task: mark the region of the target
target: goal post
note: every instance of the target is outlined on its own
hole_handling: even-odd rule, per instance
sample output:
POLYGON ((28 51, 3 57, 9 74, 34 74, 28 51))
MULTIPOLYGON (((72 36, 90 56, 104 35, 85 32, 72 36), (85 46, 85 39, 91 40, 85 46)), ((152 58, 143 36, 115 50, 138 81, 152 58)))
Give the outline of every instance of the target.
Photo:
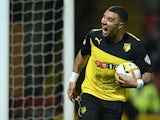
POLYGON ((74 33, 75 35, 74 26, 74 8, 74 0, 64 0, 64 120, 74 120, 74 104, 69 101, 67 94, 68 84, 69 78, 73 70, 74 58, 75 49, 74 48, 75 38, 74 33))
POLYGON ((8 120, 8 111, 9 111, 8 107, 9 107, 8 103, 9 95, 8 91, 9 87, 8 82, 9 84, 9 0, 0 0, 1 5, 0 10, 0 56, 1 54, 0 61, 0 112, 0 119, 3 120, 8 120))

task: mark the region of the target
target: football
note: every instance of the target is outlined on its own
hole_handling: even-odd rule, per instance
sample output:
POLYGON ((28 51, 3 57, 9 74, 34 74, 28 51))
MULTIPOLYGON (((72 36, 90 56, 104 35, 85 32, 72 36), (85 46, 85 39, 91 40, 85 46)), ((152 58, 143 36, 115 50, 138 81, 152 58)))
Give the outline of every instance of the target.
POLYGON ((135 63, 131 62, 126 62, 122 64, 121 64, 117 67, 116 68, 115 77, 118 77, 119 73, 120 74, 125 77, 127 78, 131 77, 131 72, 130 72, 132 69, 135 75, 136 80, 137 79, 141 78, 141 72, 139 68, 135 63))

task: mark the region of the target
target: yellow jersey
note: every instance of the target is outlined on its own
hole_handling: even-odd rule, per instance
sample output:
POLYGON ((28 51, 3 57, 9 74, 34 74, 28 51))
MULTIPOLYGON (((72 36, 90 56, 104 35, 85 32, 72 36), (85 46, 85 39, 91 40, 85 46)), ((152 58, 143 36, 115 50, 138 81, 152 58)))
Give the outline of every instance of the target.
POLYGON ((143 45, 138 38, 133 35, 130 33, 126 32, 123 38, 120 42, 116 43, 112 43, 108 42, 106 38, 102 35, 102 30, 100 29, 96 29, 98 30, 93 30, 88 33, 85 38, 81 49, 81 53, 82 55, 86 55, 90 54, 90 56, 86 67, 85 76, 84 80, 81 87, 82 93, 87 93, 97 97, 98 98, 105 100, 112 101, 126 101, 126 88, 120 86, 120 85, 116 84, 115 75, 115 68, 120 64, 124 62, 130 61, 134 62, 139 66, 142 73, 146 72, 147 71, 151 71, 150 60, 147 54, 143 45))

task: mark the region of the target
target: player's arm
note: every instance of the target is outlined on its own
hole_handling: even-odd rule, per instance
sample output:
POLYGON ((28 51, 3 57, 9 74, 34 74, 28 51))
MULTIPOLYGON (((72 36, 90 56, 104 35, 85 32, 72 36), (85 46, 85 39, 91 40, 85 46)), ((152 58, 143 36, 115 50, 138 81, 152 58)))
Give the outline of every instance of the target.
POLYGON ((76 86, 76 82, 78 78, 80 73, 87 63, 88 60, 91 53, 90 38, 91 37, 90 34, 92 32, 89 32, 85 37, 83 41, 83 42, 82 46, 75 59, 75 61, 72 74, 71 75, 69 82, 68 95, 70 100, 74 100, 73 99, 77 100, 79 96, 77 94, 75 90, 76 86))
POLYGON ((142 74, 142 78, 140 78, 144 81, 144 85, 145 85, 153 81, 154 79, 154 74, 150 72, 146 72, 142 74))
POLYGON ((149 83, 154 80, 154 74, 150 72, 147 72, 143 73, 141 79, 136 79, 134 75, 134 73, 135 72, 131 71, 131 77, 130 78, 126 78, 123 76, 119 74, 119 77, 117 78, 116 79, 117 84, 121 85, 122 87, 135 88, 139 89, 143 87, 145 85, 149 83))
POLYGON ((68 92, 68 96, 71 101, 76 100, 80 99, 79 98, 79 97, 75 90, 76 86, 76 82, 78 78, 80 73, 85 66, 87 62, 90 55, 83 55, 82 57, 81 51, 82 50, 80 50, 77 55, 75 59, 75 62, 72 74, 71 75, 71 79, 70 77, 68 92))
POLYGON ((141 71, 142 75, 141 79, 137 80, 137 82, 136 87, 139 88, 140 88, 149 83, 153 81, 154 80, 154 76, 152 68, 152 63, 150 58, 145 49, 144 45, 141 43, 140 45, 142 46, 138 47, 142 49, 136 49, 138 50, 137 52, 137 56, 139 56, 134 62, 138 65, 141 71))
POLYGON ((82 50, 80 50, 77 55, 75 60, 74 69, 73 67, 73 72, 80 73, 85 66, 87 62, 90 55, 83 55, 82 57, 81 51, 82 50))

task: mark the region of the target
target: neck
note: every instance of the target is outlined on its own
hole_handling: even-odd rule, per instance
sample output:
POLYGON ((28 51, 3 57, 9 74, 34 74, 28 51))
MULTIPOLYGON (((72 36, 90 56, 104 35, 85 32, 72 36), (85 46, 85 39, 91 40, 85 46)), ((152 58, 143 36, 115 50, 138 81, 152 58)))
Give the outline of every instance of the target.
POLYGON ((116 35, 114 43, 120 42, 123 38, 124 34, 125 36, 125 31, 120 31, 122 32, 118 32, 117 37, 116 35))

